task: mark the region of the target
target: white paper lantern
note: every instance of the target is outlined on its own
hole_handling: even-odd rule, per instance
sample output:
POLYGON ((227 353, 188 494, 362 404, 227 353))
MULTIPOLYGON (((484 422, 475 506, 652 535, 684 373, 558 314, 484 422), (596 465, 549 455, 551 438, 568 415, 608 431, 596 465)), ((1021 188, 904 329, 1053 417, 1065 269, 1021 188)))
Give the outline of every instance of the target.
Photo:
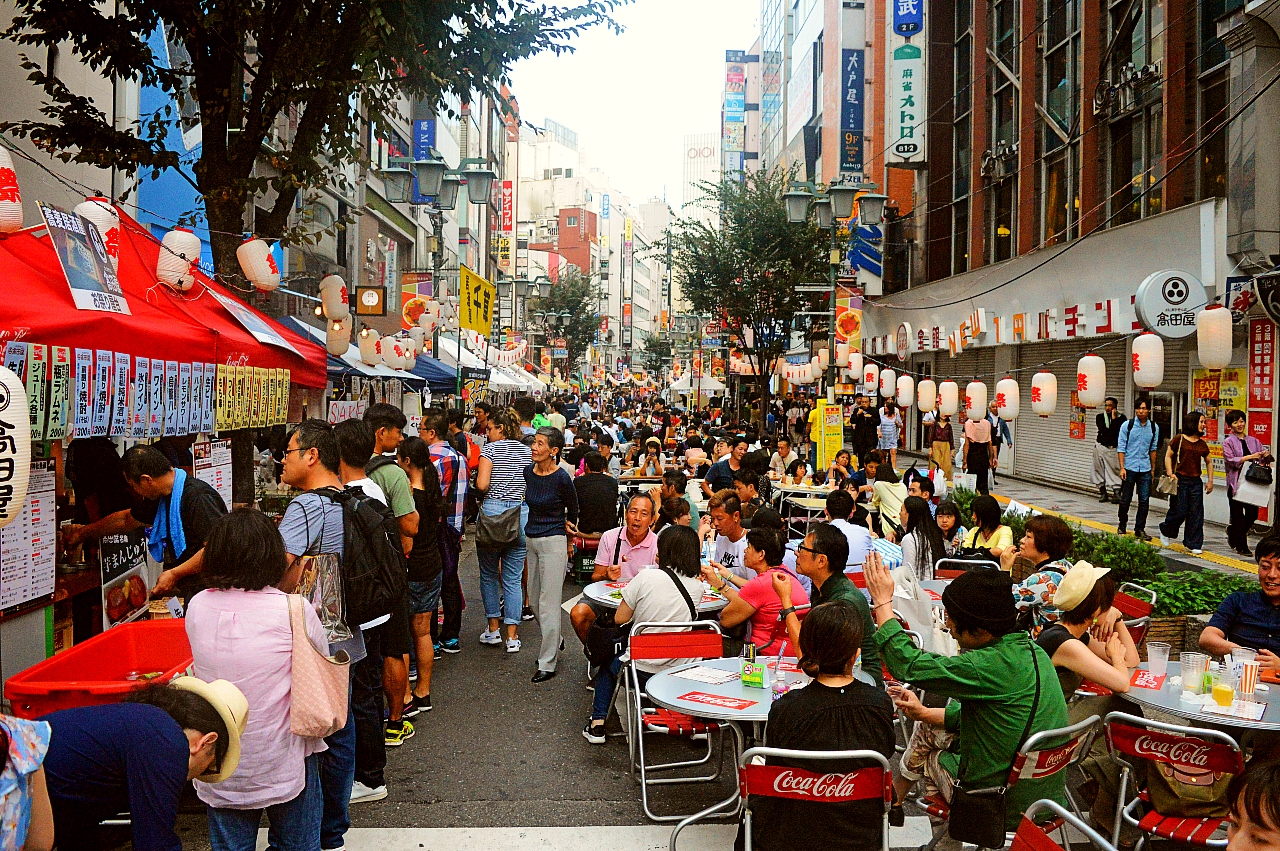
POLYGON ((830 362, 830 353, 828 347, 820 347, 817 353, 818 366, 823 369, 827 368, 830 362))
POLYGON ((953 381, 948 380, 941 383, 938 388, 939 396, 938 411, 945 416, 954 416, 958 414, 959 408, 959 392, 958 385, 953 381))
POLYGON ((863 372, 863 357, 861 352, 851 351, 848 356, 847 365, 850 372, 856 375, 861 375, 863 372))
POLYGON ((894 394, 896 387, 896 373, 891 369, 882 369, 879 375, 879 385, 880 395, 887 398, 894 394))
POLYGON ((1106 379, 1105 362, 1103 358, 1090 352, 1080 359, 1077 369, 1077 395, 1081 405, 1088 408, 1095 408, 1100 406, 1104 403, 1106 395, 1106 379))
POLYGON ((851 346, 846 343, 837 343, 836 348, 836 365, 839 367, 846 367, 848 363, 851 346))
POLYGON ((918 408, 923 413, 932 412, 937 408, 938 392, 937 384, 932 379, 924 379, 919 382, 917 390, 918 396, 918 408))
POLYGON ((23 217, 21 195, 11 156, 7 148, 0 146, 0 233, 15 233, 23 228, 23 217))
POLYGON ((268 243, 263 239, 255 237, 244 241, 237 249, 237 258, 244 276, 260 291, 269 292, 278 288, 280 281, 280 273, 268 243))
POLYGON ((156 277, 176 290, 184 292, 191 289, 195 282, 194 268, 199 259, 202 241, 188 228, 178 226, 166 233, 161 242, 161 247, 157 257, 156 277))
POLYGON ((1232 324, 1231 311, 1219 304, 1210 304, 1196 315, 1197 352, 1199 361, 1204 368, 1215 370, 1223 369, 1229 366, 1232 358, 1232 324))
POLYGON ((22 513, 29 483, 31 445, 28 400, 23 380, 8 368, 0 366, 0 417, 7 425, 4 440, 0 440, 0 470, 10 474, 4 485, 9 489, 6 493, 7 500, 0 503, 0 529, 8 525, 22 513))
POLYGON ((416 326, 409 329, 407 333, 415 348, 415 352, 421 351, 425 342, 426 332, 421 328, 416 326))
POLYGON ((913 378, 908 375, 902 375, 897 378, 896 385, 897 394, 896 399, 898 406, 905 408, 909 407, 915 402, 915 383, 913 378))
POLYGON ((1164 348, 1163 339, 1156 333, 1148 331, 1139 335, 1132 343, 1132 363, 1133 379, 1135 386, 1142 388, 1155 388, 1163 382, 1164 364, 1164 348))
POLYGON ((978 422, 985 418, 987 411, 987 404, 988 392, 985 383, 978 381, 972 381, 967 385, 965 393, 965 404, 967 416, 971 421, 978 422))
POLYGON ((347 318, 327 322, 326 335, 326 350, 329 354, 340 357, 346 354, 350 346, 350 341, 353 318, 348 314, 347 318))
POLYGON ((1006 377, 997 382, 995 389, 995 398, 998 414, 1001 418, 1007 421, 1015 420, 1020 412, 1020 389, 1017 381, 1010 376, 1006 377))
POLYGON ((1031 394, 1031 406, 1033 413, 1043 417, 1051 416, 1055 412, 1058 392, 1056 375, 1048 371, 1042 371, 1033 376, 1031 394))
POLYGON ((343 278, 337 275, 327 275, 320 281, 319 290, 323 311, 326 318, 335 321, 347 318, 350 313, 348 289, 343 278))
POLYGON ((383 362, 377 346, 381 335, 375 330, 366 327, 359 333, 357 343, 359 350, 361 361, 367 365, 374 365, 383 362))
POLYGON ((73 209, 76 214, 89 221, 96 227, 103 240, 113 270, 118 270, 120 241, 120 217, 110 199, 99 196, 88 197, 73 209))
POLYGON ((863 383, 865 387, 870 394, 874 394, 878 381, 879 371, 877 366, 873 363, 867 362, 863 370, 863 383))

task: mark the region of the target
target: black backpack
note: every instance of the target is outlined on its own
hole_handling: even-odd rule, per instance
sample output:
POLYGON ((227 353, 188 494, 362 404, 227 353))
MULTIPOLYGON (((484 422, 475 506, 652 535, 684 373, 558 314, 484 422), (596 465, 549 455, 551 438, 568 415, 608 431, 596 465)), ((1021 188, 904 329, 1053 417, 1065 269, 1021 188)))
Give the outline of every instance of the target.
POLYGON ((343 589, 349 626, 353 628, 390 613, 407 595, 407 561, 401 545, 398 521, 389 508, 354 488, 342 490, 330 487, 311 491, 328 497, 343 507, 343 589))

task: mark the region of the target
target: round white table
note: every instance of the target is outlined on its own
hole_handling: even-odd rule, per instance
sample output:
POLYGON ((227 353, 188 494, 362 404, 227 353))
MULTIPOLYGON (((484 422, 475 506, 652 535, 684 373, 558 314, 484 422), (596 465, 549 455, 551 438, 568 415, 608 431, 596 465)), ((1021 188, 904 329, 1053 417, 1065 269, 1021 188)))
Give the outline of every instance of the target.
MULTIPOLYGON (((592 583, 583 589, 583 597, 602 606, 614 609, 618 607, 621 601, 621 593, 629 580, 605 580, 592 583)), ((699 614, 716 614, 728 605, 728 601, 724 596, 705 590, 701 600, 696 603, 699 614)))
POLYGON ((928 594, 931 603, 940 607, 942 606, 942 593, 950 583, 950 580, 933 579, 935 580, 926 580, 919 583, 922 589, 928 594))
MULTIPOLYGON (((1137 703, 1192 721, 1207 725, 1247 729, 1280 730, 1280 685, 1268 683, 1268 691, 1257 691, 1253 697, 1253 702, 1265 704, 1265 709, 1260 719, 1215 713, 1209 710, 1214 704, 1205 705, 1199 698, 1208 696, 1196 695, 1197 700, 1193 702, 1183 700, 1183 684, 1174 684, 1174 679, 1180 675, 1180 664, 1174 659, 1168 663, 1167 675, 1161 689, 1155 690, 1146 688, 1132 687, 1123 696, 1137 703)), ((1149 665, 1143 662, 1139 667, 1146 671, 1149 665)), ((1241 700, 1241 695, 1236 695, 1237 705, 1241 700)))

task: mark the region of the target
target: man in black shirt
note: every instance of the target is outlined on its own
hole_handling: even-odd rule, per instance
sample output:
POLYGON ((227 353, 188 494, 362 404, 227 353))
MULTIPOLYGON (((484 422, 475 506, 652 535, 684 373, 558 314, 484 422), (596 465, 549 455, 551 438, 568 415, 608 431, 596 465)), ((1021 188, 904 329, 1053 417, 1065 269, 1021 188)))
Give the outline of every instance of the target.
POLYGON ((199 576, 203 566, 203 550, 210 530, 217 519, 227 513, 227 507, 215 489, 203 481, 174 468, 163 454, 149 446, 135 446, 126 452, 122 461, 125 480, 144 501, 132 509, 118 511, 86 526, 71 526, 64 538, 64 546, 71 547, 86 539, 127 532, 155 525, 161 501, 169 504, 176 488, 181 487, 179 502, 180 523, 169 518, 159 536, 163 549, 164 569, 151 593, 157 597, 171 594, 176 590, 186 601, 205 587, 199 576), (175 552, 175 541, 181 542, 182 552, 175 552))
POLYGON ((1125 416, 1117 411, 1118 401, 1113 397, 1106 397, 1104 404, 1104 411, 1096 416, 1097 437, 1093 450, 1093 460, 1092 483, 1100 489, 1100 502, 1105 503, 1109 502, 1108 490, 1112 491, 1116 504, 1120 502, 1121 479, 1117 447, 1120 427, 1126 420, 1125 416))
POLYGON ((573 480, 580 510, 578 528, 585 536, 596 537, 618 525, 618 504, 619 488, 617 480, 605 473, 606 458, 598 452, 589 452, 584 456, 587 472, 573 480))
POLYGON ((855 399, 855 407, 851 416, 852 436, 852 444, 854 453, 857 457, 859 465, 865 465, 867 454, 876 447, 877 440, 878 418, 877 412, 871 409, 869 397, 864 394, 856 394, 855 399))

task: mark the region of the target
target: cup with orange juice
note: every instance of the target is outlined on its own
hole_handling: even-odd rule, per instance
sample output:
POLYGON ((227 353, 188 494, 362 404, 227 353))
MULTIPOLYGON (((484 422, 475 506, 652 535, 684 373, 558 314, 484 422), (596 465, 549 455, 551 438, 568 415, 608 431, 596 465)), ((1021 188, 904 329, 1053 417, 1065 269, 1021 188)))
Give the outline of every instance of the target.
POLYGON ((1234 701, 1235 693, 1235 678, 1230 668, 1224 668, 1213 673, 1212 698, 1217 705, 1224 707, 1230 707, 1234 701))

